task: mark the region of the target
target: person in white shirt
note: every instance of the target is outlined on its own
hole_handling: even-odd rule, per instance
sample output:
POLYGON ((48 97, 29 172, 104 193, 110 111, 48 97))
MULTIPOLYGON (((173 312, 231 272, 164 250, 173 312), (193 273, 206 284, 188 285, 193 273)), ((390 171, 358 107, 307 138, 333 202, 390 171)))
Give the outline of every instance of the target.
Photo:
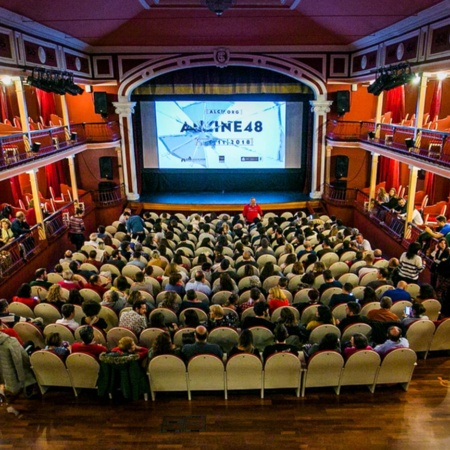
POLYGON ((61 324, 66 326, 67 327, 73 332, 80 326, 80 324, 74 320, 75 313, 75 309, 73 304, 67 304, 69 303, 62 305, 61 311, 63 318, 56 321, 57 324, 61 324))

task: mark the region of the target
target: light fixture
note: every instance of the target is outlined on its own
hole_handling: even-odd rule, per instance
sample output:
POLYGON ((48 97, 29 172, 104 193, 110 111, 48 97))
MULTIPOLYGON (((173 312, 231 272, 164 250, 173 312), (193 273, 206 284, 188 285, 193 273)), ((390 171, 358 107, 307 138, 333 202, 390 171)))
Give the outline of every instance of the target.
POLYGON ((230 8, 234 3, 234 0, 204 0, 204 3, 210 11, 214 12, 217 16, 222 16, 223 12, 230 8))
POLYGON ((31 151, 35 153, 38 153, 40 151, 41 143, 39 142, 33 142, 32 145, 31 151))
POLYGON ((8 86, 12 84, 12 78, 10 76, 6 75, 2 76, 0 82, 6 86, 8 86))
POLYGON ((401 63, 395 66, 390 66, 385 68, 381 68, 377 71, 378 75, 373 84, 368 87, 368 92, 376 96, 380 95, 382 91, 387 91, 408 83, 413 80, 415 76, 411 69, 409 63, 401 63))
POLYGON ((415 147, 415 139, 411 138, 406 138, 405 141, 406 148, 410 151, 411 149, 415 147))
POLYGON ((42 68, 32 68, 32 74, 27 77, 27 82, 28 84, 44 91, 61 95, 65 95, 67 93, 74 95, 82 94, 84 91, 81 87, 75 84, 73 80, 73 74, 65 71, 49 70, 42 68))
POLYGON ((421 78, 420 74, 416 73, 414 79, 413 78, 412 83, 416 85, 420 83, 421 78))
POLYGON ((447 77, 447 73, 443 72, 439 72, 437 75, 437 79, 441 81, 445 79, 447 77))

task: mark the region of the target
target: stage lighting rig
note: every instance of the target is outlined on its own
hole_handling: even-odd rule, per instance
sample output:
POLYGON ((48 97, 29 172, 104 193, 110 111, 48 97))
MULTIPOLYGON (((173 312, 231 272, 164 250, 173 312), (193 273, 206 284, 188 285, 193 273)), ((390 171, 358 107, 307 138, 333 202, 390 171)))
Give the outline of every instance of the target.
POLYGON ((415 78, 415 74, 413 73, 409 63, 400 63, 400 64, 379 69, 377 72, 377 77, 373 83, 368 88, 368 92, 378 96, 383 91, 387 91, 410 82, 415 78))
POLYGON ((66 71, 50 70, 43 68, 32 68, 32 74, 27 77, 27 82, 28 84, 44 91, 61 95, 65 95, 67 93, 71 95, 81 95, 84 91, 81 87, 74 83, 72 73, 66 71))

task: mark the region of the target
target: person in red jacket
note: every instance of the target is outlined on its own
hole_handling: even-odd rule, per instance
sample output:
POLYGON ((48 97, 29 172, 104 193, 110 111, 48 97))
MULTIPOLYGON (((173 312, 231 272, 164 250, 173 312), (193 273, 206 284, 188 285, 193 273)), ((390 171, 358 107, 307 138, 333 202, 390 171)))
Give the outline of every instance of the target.
POLYGON ((249 204, 245 205, 244 209, 243 210, 243 215, 246 220, 247 223, 253 223, 255 219, 262 219, 263 213, 262 209, 260 207, 256 202, 256 198, 251 198, 249 204))

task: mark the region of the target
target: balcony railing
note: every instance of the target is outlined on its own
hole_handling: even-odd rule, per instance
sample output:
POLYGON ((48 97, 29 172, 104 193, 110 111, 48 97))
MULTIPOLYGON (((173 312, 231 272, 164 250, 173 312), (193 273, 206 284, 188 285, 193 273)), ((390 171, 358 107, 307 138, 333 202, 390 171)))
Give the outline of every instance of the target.
POLYGON ((450 166, 450 133, 425 129, 418 129, 415 138, 415 129, 411 127, 403 126, 392 124, 376 124, 373 122, 356 122, 330 121, 327 125, 327 135, 328 139, 339 141, 348 141, 352 142, 356 141, 365 142, 388 149, 394 153, 403 154, 408 154, 408 156, 414 158, 448 167, 450 166), (406 145, 405 139, 412 139, 414 144, 411 148, 406 145), (377 137, 373 138, 369 138, 369 132, 375 133, 377 137))
POLYGON ((96 191, 92 191, 92 197, 97 207, 107 207, 120 204, 126 200, 125 188, 124 184, 113 186, 114 187, 104 189, 100 189, 96 191))
POLYGON ((358 190, 357 189, 343 188, 335 186, 331 184, 325 184, 324 199, 331 203, 340 205, 345 206, 351 206, 354 204, 358 190))
POLYGON ((103 122, 101 123, 91 123, 71 124, 70 127, 64 126, 49 128, 42 130, 36 130, 29 133, 19 133, 0 137, 0 170, 4 170, 19 165, 53 154, 84 143, 103 142, 113 142, 120 139, 120 130, 117 122, 103 122))

